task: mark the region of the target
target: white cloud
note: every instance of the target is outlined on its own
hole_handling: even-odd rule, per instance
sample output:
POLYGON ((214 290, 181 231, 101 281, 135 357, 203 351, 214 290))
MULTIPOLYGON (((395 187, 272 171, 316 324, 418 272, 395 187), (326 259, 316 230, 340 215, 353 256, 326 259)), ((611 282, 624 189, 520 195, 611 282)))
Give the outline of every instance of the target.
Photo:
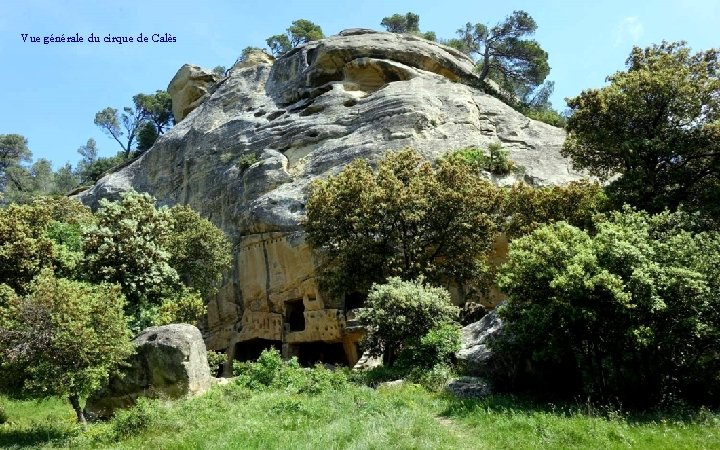
POLYGON ((623 19, 617 27, 615 45, 617 46, 628 41, 634 44, 638 42, 644 32, 644 26, 637 17, 631 16, 623 19))

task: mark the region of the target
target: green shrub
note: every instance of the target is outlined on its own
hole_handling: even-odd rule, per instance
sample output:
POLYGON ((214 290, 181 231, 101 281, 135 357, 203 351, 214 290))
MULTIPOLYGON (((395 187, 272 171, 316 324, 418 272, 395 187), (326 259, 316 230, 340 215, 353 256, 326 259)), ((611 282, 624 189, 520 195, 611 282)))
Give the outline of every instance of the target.
POLYGON ((240 157, 236 163, 237 168, 242 172, 243 172, 258 161, 258 157, 254 154, 247 154, 240 157))
POLYGON ((267 387, 271 385, 280 372, 284 364, 281 356, 277 349, 264 350, 256 362, 245 363, 237 362, 233 362, 233 374, 237 377, 236 383, 246 385, 251 388, 259 387, 267 387))
POLYGON ((156 421, 158 413, 156 404, 147 398, 141 397, 134 406, 128 409, 118 411, 111 421, 111 428, 116 440, 120 440, 128 438, 152 427, 156 421))
POLYGON ((227 356, 224 353, 211 350, 207 350, 207 356, 208 364, 210 368, 211 374, 218 376, 222 374, 222 367, 227 360, 227 356))
POLYGON ((165 298, 159 308, 157 318, 153 321, 157 325, 165 325, 175 323, 184 323, 197 325, 199 321, 206 313, 206 307, 201 297, 199 292, 187 288, 183 288, 178 292, 174 293, 165 298))
MULTIPOLYGON (((422 340, 431 330, 456 322, 460 310, 451 303, 449 292, 443 288, 426 285, 422 277, 412 281, 404 281, 397 277, 388 279, 386 284, 374 284, 370 290, 366 304, 366 308, 358 312, 358 319, 369 331, 364 340, 367 351, 376 356, 383 355, 386 364, 391 365, 396 361, 403 349, 412 352, 422 348, 422 340)), ((430 339, 427 345, 431 346, 430 339)))
POLYGON ((486 171, 496 175, 506 175, 519 169, 512 160, 508 160, 508 152, 503 148, 501 143, 493 143, 488 146, 488 152, 476 147, 471 147, 454 151, 451 155, 459 156, 467 163, 479 171, 486 171))
POLYGON ((680 213, 652 215, 627 209, 595 222, 596 233, 591 235, 564 222, 544 226, 512 243, 507 264, 502 269, 498 284, 508 295, 508 301, 499 312, 506 323, 506 332, 492 344, 496 353, 508 365, 511 378, 499 379, 516 388, 522 387, 557 393, 586 396, 603 401, 618 399, 625 404, 647 405, 678 400, 720 404, 720 305, 717 294, 720 290, 720 232, 694 233, 692 217, 680 213))
POLYGON ((2 404, 0 404, 0 425, 7 423, 9 419, 9 417, 2 404))
POLYGON ((417 366, 430 368, 435 367, 439 364, 448 364, 451 360, 453 356, 460 348, 460 331, 459 326, 455 323, 443 323, 438 326, 431 329, 426 335, 421 338, 420 343, 414 351, 416 364, 417 366))
POLYGON ((427 370, 423 369, 415 368, 411 370, 406 378, 409 381, 419 384, 430 391, 439 392, 443 390, 449 381, 455 374, 451 366, 447 364, 440 363, 427 370))
POLYGON ((504 212, 509 219, 506 224, 505 231, 509 238, 515 238, 529 233, 542 225, 559 221, 565 221, 570 224, 586 230, 591 230, 594 216, 599 213, 607 210, 608 204, 607 196, 599 183, 583 180, 571 182, 562 186, 533 187, 523 183, 515 183, 505 195, 504 212))
POLYGON ((564 128, 567 123, 567 119, 555 110, 551 109, 525 109, 521 111, 526 116, 532 119, 537 120, 556 127, 564 128))
POLYGON ((390 152, 379 162, 375 171, 363 158, 356 159, 339 174, 313 183, 307 204, 307 220, 304 225, 310 243, 323 259, 323 270, 320 277, 321 285, 338 298, 354 292, 366 293, 373 283, 385 283, 388 276, 398 276, 407 280, 423 275, 432 283, 440 285, 482 286, 488 279, 489 268, 485 256, 491 249, 499 228, 504 221, 501 210, 503 191, 458 157, 443 158, 434 166, 415 150, 407 149, 396 152, 390 152))
POLYGON ((349 380, 347 372, 340 369, 330 370, 319 364, 312 368, 302 368, 295 357, 283 362, 279 352, 275 349, 263 351, 257 362, 234 363, 235 384, 249 389, 260 390, 270 387, 296 393, 303 393, 314 395, 343 388, 348 384, 349 380))

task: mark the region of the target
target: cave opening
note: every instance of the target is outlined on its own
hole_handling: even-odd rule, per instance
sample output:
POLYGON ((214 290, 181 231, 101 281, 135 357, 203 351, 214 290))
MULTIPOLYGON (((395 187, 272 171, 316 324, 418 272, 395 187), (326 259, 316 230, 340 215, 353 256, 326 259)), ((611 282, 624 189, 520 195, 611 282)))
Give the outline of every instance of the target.
POLYGON ((287 331, 305 331, 305 318, 304 314, 305 308, 302 298, 298 300, 285 301, 285 323, 287 331))
POLYGON ((346 294, 345 299, 345 310, 348 311, 364 307, 365 303, 367 299, 367 295, 356 291, 349 294, 346 294))
POLYGON ((296 356, 300 364, 304 367, 311 367, 318 363, 348 366, 348 361, 342 343, 330 343, 319 341, 313 342, 290 344, 290 354, 296 356))
POLYGON ((247 362, 252 362, 256 361, 264 350, 275 349, 281 352, 282 350, 282 342, 278 340, 272 340, 257 338, 236 343, 234 356, 236 361, 247 362))

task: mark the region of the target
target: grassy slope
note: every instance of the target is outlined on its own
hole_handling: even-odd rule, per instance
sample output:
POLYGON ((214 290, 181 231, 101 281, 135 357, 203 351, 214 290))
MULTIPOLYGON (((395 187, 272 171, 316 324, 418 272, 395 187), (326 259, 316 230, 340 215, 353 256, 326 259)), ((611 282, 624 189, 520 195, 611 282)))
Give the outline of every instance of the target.
POLYGON ((317 395, 295 394, 275 389, 251 391, 233 386, 215 388, 205 396, 181 402, 156 404, 143 415, 134 415, 130 421, 91 425, 85 433, 74 424, 71 408, 59 399, 41 403, 3 401, 12 423, 0 426, 0 447, 27 448, 77 447, 81 448, 260 449, 274 448, 289 449, 375 448, 379 449, 558 448, 637 448, 666 449, 720 448, 720 415, 708 413, 690 420, 663 420, 659 418, 629 418, 614 414, 597 415, 573 410, 534 406, 505 397, 495 397, 481 401, 465 401, 428 393, 423 388, 412 386, 375 390, 363 387, 351 386, 339 392, 327 392, 317 395), (144 429, 138 417, 149 419, 150 425, 144 429))

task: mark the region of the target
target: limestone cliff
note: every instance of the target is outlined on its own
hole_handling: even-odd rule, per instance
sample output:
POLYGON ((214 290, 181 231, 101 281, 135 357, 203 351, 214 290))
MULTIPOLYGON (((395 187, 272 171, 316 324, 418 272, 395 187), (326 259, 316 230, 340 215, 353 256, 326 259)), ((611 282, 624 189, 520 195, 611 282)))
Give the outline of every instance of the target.
MULTIPOLYGON (((512 160, 525 168, 524 179, 535 184, 562 184, 580 177, 558 153, 566 134, 562 130, 527 118, 498 100, 464 83, 475 78, 472 61, 453 49, 412 36, 349 29, 339 35, 302 45, 275 61, 255 55, 230 69, 226 77, 211 86, 196 86, 192 76, 201 70, 184 65, 168 89, 184 118, 136 162, 100 180, 95 187, 80 195, 83 201, 92 205, 131 187, 155 195, 162 204, 188 204, 222 228, 235 244, 234 266, 218 296, 210 305, 205 335, 208 348, 233 350, 237 342, 251 342, 239 352, 257 345, 282 345, 285 353, 312 359, 338 352, 351 363, 357 358, 353 353, 357 334, 347 324, 343 300, 329 298, 318 291, 314 276, 315 262, 300 227, 309 181, 338 171, 355 157, 376 161, 387 150, 413 147, 432 160, 457 147, 484 146, 500 140, 512 160), (326 343, 326 347, 304 348, 306 342, 326 343)), ((513 176, 495 181, 512 183, 513 176)), ((197 75, 200 85, 208 80, 197 75)))

